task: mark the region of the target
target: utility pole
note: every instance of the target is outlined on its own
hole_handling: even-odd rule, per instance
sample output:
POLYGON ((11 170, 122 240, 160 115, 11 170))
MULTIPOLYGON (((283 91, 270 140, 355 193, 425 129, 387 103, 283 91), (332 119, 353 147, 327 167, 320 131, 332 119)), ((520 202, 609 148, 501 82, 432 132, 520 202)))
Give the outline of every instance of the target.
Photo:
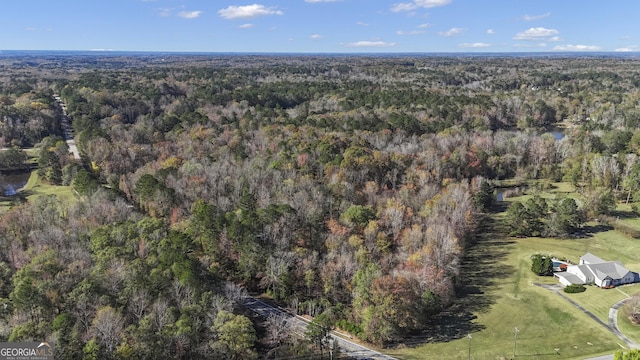
POLYGON ((513 357, 515 360, 516 355, 517 339, 517 334, 519 333, 519 329, 516 327, 515 326, 514 339, 513 357))
POLYGON ((468 360, 471 360, 471 343, 472 335, 470 334, 468 334, 469 341, 468 352, 468 360))
POLYGON ((330 360, 332 360, 334 359, 333 355, 335 350, 338 349, 338 340, 331 336, 328 341, 329 348, 330 354, 330 360))

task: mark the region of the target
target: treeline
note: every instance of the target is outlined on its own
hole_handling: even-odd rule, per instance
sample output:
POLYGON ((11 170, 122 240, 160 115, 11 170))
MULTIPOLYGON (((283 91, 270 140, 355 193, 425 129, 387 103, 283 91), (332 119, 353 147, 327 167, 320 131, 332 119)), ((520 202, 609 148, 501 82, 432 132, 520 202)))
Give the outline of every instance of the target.
MULTIPOLYGON (((430 319, 451 304, 464 280, 460 275, 462 258, 478 227, 479 213, 491 208, 491 179, 520 178, 566 179, 587 190, 609 188, 612 197, 635 197, 635 131, 624 127, 636 120, 637 92, 633 64, 613 59, 577 59, 348 58, 223 57, 171 60, 170 65, 136 61, 71 74, 48 68, 46 81, 30 83, 31 91, 19 94, 9 85, 1 87, 7 103, 59 92, 66 104, 83 160, 78 165, 65 156, 68 151, 53 130, 33 139, 40 150, 39 174, 50 182, 72 185, 79 196, 77 204, 61 204, 51 197, 10 209, 1 219, 3 281, 0 296, 7 305, 2 314, 10 325, 0 336, 12 340, 54 338, 64 358, 105 356, 112 358, 251 358, 268 351, 293 356, 312 351, 314 342, 296 341, 294 331, 277 331, 283 325, 273 318, 260 326, 242 315, 239 303, 245 291, 265 294, 298 313, 321 318, 327 327, 339 326, 368 341, 384 345, 427 327, 430 319), (568 139, 558 141, 546 130, 559 123, 572 126, 568 139)), ((565 234, 580 226, 584 204, 567 201, 550 204, 534 201, 512 211, 539 233, 565 234)))

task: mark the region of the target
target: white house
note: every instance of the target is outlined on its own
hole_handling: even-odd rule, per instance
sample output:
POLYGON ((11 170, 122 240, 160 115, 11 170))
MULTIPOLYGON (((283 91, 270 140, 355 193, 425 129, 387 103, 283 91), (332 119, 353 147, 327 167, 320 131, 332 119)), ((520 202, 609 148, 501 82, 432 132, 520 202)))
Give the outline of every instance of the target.
POLYGON ((565 286, 573 284, 594 284, 600 287, 606 287, 632 283, 639 281, 639 277, 638 273, 633 272, 624 267, 619 261, 606 261, 592 254, 588 253, 580 258, 579 265, 572 265, 568 266, 566 272, 557 272, 553 274, 565 286))

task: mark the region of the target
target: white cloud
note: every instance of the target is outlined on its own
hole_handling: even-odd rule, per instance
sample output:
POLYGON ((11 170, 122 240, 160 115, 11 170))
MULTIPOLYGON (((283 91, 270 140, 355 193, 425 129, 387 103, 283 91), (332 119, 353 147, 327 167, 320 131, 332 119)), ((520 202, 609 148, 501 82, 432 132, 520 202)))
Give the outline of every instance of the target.
POLYGON ((495 34, 495 30, 493 29, 487 29, 486 32, 487 34, 491 35, 495 34))
POLYGON ((616 48, 615 51, 617 52, 635 52, 640 50, 640 47, 636 45, 635 45, 624 46, 626 47, 616 48))
POLYGON ((463 43, 458 45, 458 47, 465 48, 486 48, 491 46, 491 44, 487 43, 477 42, 475 43, 463 43))
POLYGON ((547 45, 547 44, 543 42, 535 44, 529 43, 522 44, 524 43, 517 43, 513 45, 514 47, 519 48, 525 48, 542 47, 546 47, 547 45))
POLYGON ((364 22, 359 21, 359 22, 356 23, 357 25, 365 27, 369 26, 369 24, 364 22))
POLYGON ((229 19, 233 19, 252 18, 260 16, 273 15, 283 15, 283 12, 274 8, 258 4, 251 4, 253 5, 239 6, 230 6, 224 9, 220 9, 218 13, 222 18, 229 19))
POLYGON ((559 45, 554 47, 553 50, 558 51, 597 51, 601 50, 601 47, 593 45, 574 45, 569 44, 565 45, 559 45))
POLYGON ((187 19, 194 19, 199 17, 202 13, 202 11, 182 11, 177 14, 179 17, 187 19))
POLYGON ((318 40, 323 38, 323 36, 319 34, 314 34, 309 37, 314 40, 318 40))
POLYGON ((249 23, 245 23, 247 24, 243 24, 238 27, 244 29, 252 28, 256 25, 249 23))
POLYGON ((431 26, 431 25, 427 23, 425 23, 418 25, 417 28, 421 29, 425 29, 431 26))
POLYGON ((414 30, 406 31, 400 30, 395 33, 398 35, 416 35, 423 34, 426 32, 423 30, 414 30))
POLYGON ((537 20, 549 17, 551 14, 552 13, 548 12, 547 13, 539 15, 532 15, 534 16, 529 15, 525 15, 521 18, 526 21, 530 21, 537 20))
POLYGON ((166 17, 171 16, 173 9, 169 8, 161 8, 157 9, 160 16, 162 17, 166 17))
POLYGON ((342 0, 305 0, 305 2, 310 3, 314 3, 331 2, 337 2, 342 0))
POLYGON ((454 27, 445 32, 440 32, 438 33, 440 36, 449 37, 460 35, 464 33, 465 29, 459 28, 454 27))
POLYGON ((430 8, 447 5, 453 0, 413 0, 412 2, 398 3, 394 4, 391 9, 392 12, 397 12, 410 11, 415 10, 421 8, 430 8))
POLYGON ((538 41, 544 39, 553 37, 559 33, 556 29, 547 29, 543 27, 537 27, 535 28, 531 28, 523 32, 516 34, 513 39, 517 40, 538 41))
POLYGON ((350 43, 345 44, 345 46, 350 47, 392 47, 398 45, 395 43, 390 43, 382 41, 360 41, 356 42, 350 43))
POLYGON ((562 41, 562 38, 558 37, 559 36, 556 36, 552 37, 548 40, 552 42, 557 42, 562 41))

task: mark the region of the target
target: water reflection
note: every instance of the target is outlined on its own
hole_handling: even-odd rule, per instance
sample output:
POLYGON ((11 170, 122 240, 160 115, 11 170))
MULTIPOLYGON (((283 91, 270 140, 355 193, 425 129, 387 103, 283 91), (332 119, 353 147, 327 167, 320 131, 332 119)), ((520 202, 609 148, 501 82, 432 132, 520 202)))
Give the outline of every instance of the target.
POLYGON ((565 136, 564 129, 560 128, 553 128, 550 132, 553 136, 556 141, 563 139, 565 136))
POLYGON ((14 196, 26 185, 31 174, 30 172, 23 172, 25 173, 20 173, 4 174, 0 173, 0 191, 2 195, 7 196, 14 196))
POLYGON ((525 184, 521 186, 507 187, 496 187, 494 190, 494 197, 497 202, 501 202, 506 201, 507 198, 520 196, 524 194, 528 188, 525 184))

